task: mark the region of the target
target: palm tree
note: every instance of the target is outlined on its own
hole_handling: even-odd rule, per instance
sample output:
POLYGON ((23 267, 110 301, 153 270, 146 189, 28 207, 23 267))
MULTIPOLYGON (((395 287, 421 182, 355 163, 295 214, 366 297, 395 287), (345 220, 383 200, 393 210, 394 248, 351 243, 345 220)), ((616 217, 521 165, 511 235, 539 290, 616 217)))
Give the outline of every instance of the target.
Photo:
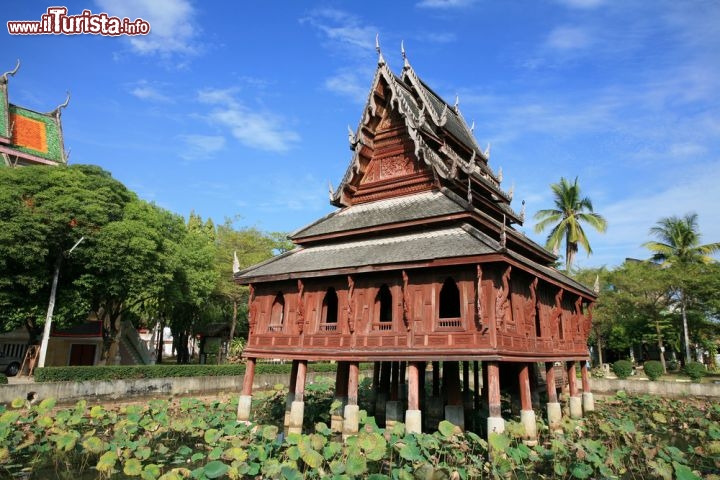
POLYGON ((607 228, 607 222, 601 215, 594 213, 591 200, 587 197, 581 197, 577 176, 572 184, 562 176, 559 183, 550 185, 553 192, 555 208, 537 211, 534 218, 539 221, 534 228, 537 234, 552 225, 552 229, 547 237, 546 246, 556 254, 559 252, 560 244, 564 239, 566 247, 566 271, 570 272, 578 247, 582 246, 590 255, 592 251, 587 237, 581 223, 586 223, 603 234, 607 228))
MULTIPOLYGON (((650 234, 656 237, 659 241, 649 241, 642 245, 653 252, 652 261, 668 267, 674 267, 682 269, 694 264, 709 263, 713 261, 712 254, 720 251, 720 242, 703 245, 700 245, 700 236, 696 213, 690 213, 681 218, 675 216, 661 218, 654 227, 650 228, 650 234)), ((686 312, 687 300, 685 289, 681 285, 677 292, 680 305, 682 320, 686 363, 691 361, 689 345, 689 337, 686 312)))

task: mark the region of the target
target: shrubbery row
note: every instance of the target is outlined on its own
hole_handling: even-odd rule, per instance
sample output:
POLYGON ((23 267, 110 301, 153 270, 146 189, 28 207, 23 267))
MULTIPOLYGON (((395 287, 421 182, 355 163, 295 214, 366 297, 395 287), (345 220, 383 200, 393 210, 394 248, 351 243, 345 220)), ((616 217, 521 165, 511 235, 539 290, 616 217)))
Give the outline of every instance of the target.
MULTIPOLYGON (((51 367, 39 368, 34 371, 35 382, 78 381, 133 379, 179 377, 212 376, 232 376, 243 375, 245 371, 245 364, 211 365, 192 365, 161 364, 157 365, 123 366, 89 366, 51 367)), ((257 363, 256 368, 256 374, 290 374, 292 365, 288 363, 283 364, 269 363, 257 363)), ((337 365, 333 363, 308 363, 308 372, 335 372, 337 365)), ((371 368, 371 364, 361 364, 360 369, 371 368)))

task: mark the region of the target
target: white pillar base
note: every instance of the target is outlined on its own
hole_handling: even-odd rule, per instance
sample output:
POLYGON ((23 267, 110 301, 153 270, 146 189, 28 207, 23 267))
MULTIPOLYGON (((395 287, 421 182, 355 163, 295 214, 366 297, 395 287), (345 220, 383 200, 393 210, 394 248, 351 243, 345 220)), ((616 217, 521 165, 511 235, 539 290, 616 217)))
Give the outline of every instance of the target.
POLYGON ((462 405, 446 405, 445 408, 445 420, 446 420, 461 428, 464 432, 465 428, 464 410, 462 405))
POLYGON ((237 416, 237 420, 240 421, 245 422, 249 421, 251 412, 252 395, 240 395, 239 399, 237 416))
POLYGON ((304 401, 293 401, 291 407, 289 418, 289 424, 288 433, 290 434, 294 433, 301 434, 302 432, 303 421, 304 413, 304 401))
POLYGON ((582 397, 582 401, 583 411, 587 413, 588 412, 594 411, 594 397, 592 392, 583 392, 582 397))
POLYGON ((344 441, 351 436, 357 435, 359 428, 359 413, 360 409, 358 405, 346 405, 344 409, 344 418, 342 436, 344 441))
POLYGON ((420 410, 406 410, 405 415, 406 433, 422 433, 422 414, 420 410))
POLYGON ((547 413, 548 425, 551 432, 555 432, 561 430, 562 412, 562 405, 558 402, 552 402, 546 404, 547 408, 547 413))
POLYGON ((577 419, 582 418, 582 398, 578 396, 570 396, 569 399, 569 405, 570 417, 573 419, 577 419))
POLYGON ((286 403, 284 419, 283 426, 284 424, 284 434, 287 436, 289 430, 290 420, 290 414, 292 403, 295 398, 295 393, 288 393, 286 399, 286 403))
POLYGON ((392 429, 397 422, 402 422, 403 418, 402 417, 401 403, 398 401, 387 401, 385 405, 386 429, 392 429))
POLYGON ((521 410, 520 415, 521 422, 525 429, 525 433, 523 441, 527 446, 535 446, 537 443, 537 429, 535 412, 532 410, 521 410))
POLYGON ((335 401, 341 402, 341 405, 337 409, 330 412, 331 416, 331 423, 330 427, 333 432, 341 433, 343 429, 343 425, 344 421, 343 415, 344 407, 347 403, 347 397, 335 397, 335 401))
POLYGON ((501 417, 487 417, 487 429, 488 435, 493 432, 498 433, 503 433, 505 429, 505 420, 501 417))

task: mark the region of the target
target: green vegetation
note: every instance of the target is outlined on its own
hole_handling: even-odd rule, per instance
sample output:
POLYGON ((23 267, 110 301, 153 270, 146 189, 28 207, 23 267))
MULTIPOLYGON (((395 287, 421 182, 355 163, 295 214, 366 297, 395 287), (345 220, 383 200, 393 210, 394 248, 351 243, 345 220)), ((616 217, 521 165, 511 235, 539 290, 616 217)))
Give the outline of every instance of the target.
POLYGON ((702 363, 696 362, 689 362, 684 366, 683 370, 686 375, 691 378, 692 382, 700 382, 701 380, 707 373, 705 367, 702 363))
POLYGON ((631 362, 626 360, 618 360, 612 364, 612 369, 615 375, 620 379, 625 379, 631 375, 633 370, 633 366, 631 362))
POLYGON ((6 375, 4 373, 0 373, 0 384, 8 384, 8 380, 6 375))
POLYGON ((646 376, 652 381, 654 381, 661 377, 664 373, 662 362, 651 360, 647 361, 643 364, 643 369, 646 376))
MULTIPOLYGON (((419 478, 451 479, 516 478, 577 479, 604 478, 720 479, 720 407, 718 403, 620 395, 606 401, 597 401, 599 410, 582 421, 564 420, 562 436, 553 436, 540 421, 538 446, 528 447, 522 443, 522 424, 508 421, 505 434, 492 434, 488 442, 472 432, 464 433, 444 420, 433 434, 405 434, 402 423, 389 430, 378 428, 373 418, 362 414, 360 434, 344 443, 326 426, 332 392, 319 388, 306 396, 306 417, 311 423, 305 434, 281 437, 276 422, 283 417, 273 410, 255 413, 257 423, 245 424, 236 422, 236 401, 202 402, 194 399, 152 400, 145 404, 110 408, 81 401, 71 408, 57 409, 52 398, 31 406, 23 399, 0 409, 0 476, 29 478, 70 477, 165 479, 258 478, 414 479, 419 478), (322 415, 316 416, 314 406, 321 406, 322 415)), ((277 391, 264 399, 264 403, 278 404, 284 413, 284 396, 277 391)))
POLYGON ((551 186, 555 208, 537 211, 535 219, 540 221, 534 227, 537 234, 551 226, 551 231, 547 238, 546 246, 557 254, 561 244, 564 240, 566 248, 565 260, 567 273, 571 271, 573 262, 578 250, 579 245, 583 247, 590 256, 592 250, 582 224, 586 223, 599 232, 605 232, 607 228, 607 222, 602 216, 594 212, 591 200, 587 197, 581 197, 580 188, 577 177, 572 184, 562 176, 560 182, 551 186))

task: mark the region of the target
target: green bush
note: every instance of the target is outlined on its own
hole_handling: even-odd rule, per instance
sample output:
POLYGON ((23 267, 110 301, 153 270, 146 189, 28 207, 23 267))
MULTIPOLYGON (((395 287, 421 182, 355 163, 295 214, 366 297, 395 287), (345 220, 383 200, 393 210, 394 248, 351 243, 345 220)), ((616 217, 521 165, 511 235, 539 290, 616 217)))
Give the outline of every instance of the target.
POLYGON ((664 374, 662 363, 659 361, 653 360, 644 362, 644 371, 646 376, 652 381, 654 381, 664 374))
POLYGON ((612 364, 612 369, 615 375, 620 379, 624 379, 631 375, 633 370, 633 366, 631 362, 627 360, 618 360, 612 364))
MULTIPOLYGON (((207 365, 194 365, 160 364, 161 365, 103 366, 45 367, 35 369, 34 376, 36 382, 75 381, 111 380, 126 379, 209 376, 236 376, 245 374, 245 364, 207 365)), ((292 362, 282 364, 274 363, 258 363, 255 370, 255 374, 291 374, 292 362)), ((337 367, 336 363, 308 363, 308 372, 335 372, 337 367)), ((372 368, 372 363, 362 363, 359 368, 364 369, 372 368)))
POLYGON ((704 365, 699 362, 690 362, 685 365, 684 370, 685 375, 691 378, 692 382, 699 382, 705 376, 707 372, 704 365))
POLYGON ((6 375, 1 373, 0 374, 0 384, 8 384, 8 380, 6 375))
POLYGON ((677 360, 671 360, 667 362, 667 367, 669 371, 677 371, 679 368, 679 364, 677 360))

